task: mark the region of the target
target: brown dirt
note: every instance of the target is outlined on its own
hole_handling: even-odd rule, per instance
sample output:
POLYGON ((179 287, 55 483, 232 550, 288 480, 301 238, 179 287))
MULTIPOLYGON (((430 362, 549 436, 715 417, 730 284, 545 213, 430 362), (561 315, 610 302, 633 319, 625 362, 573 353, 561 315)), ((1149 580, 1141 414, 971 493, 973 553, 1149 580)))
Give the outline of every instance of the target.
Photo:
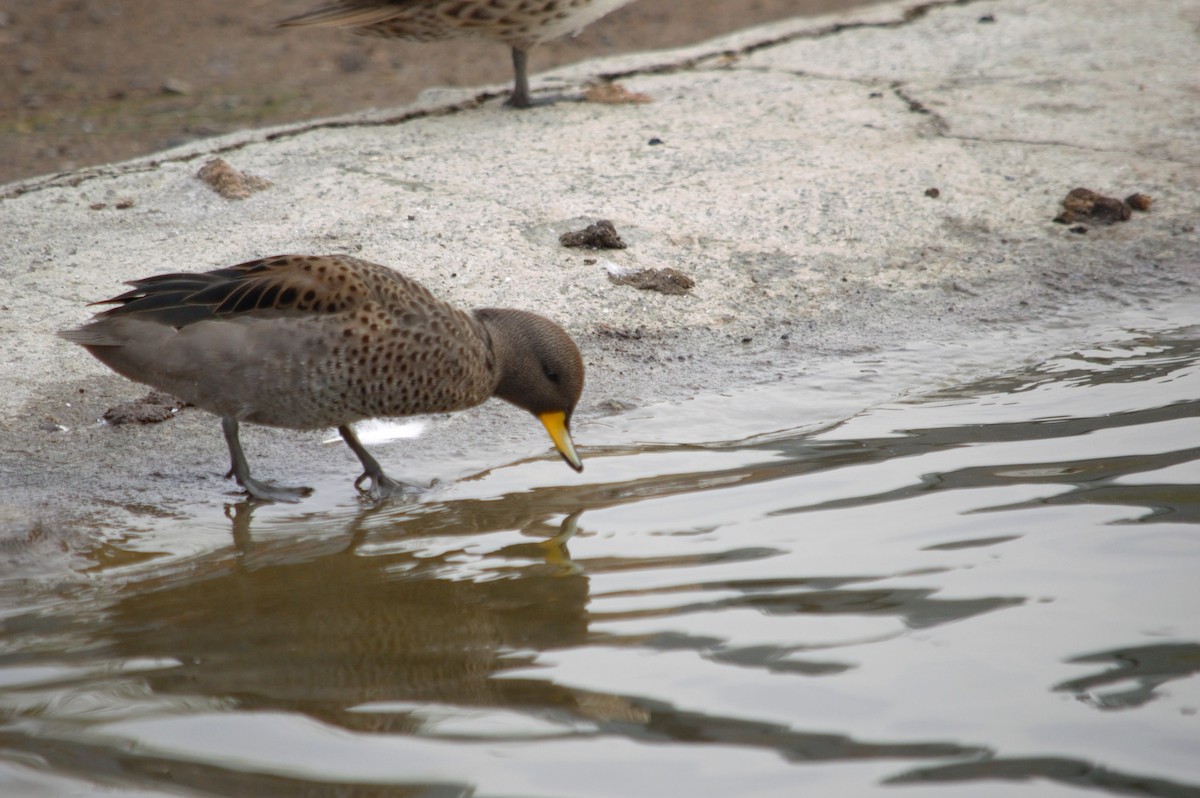
MULTIPOLYGON (((510 80, 511 70, 507 49, 494 43, 467 39, 435 44, 379 41, 330 30, 276 29, 273 22, 319 5, 319 0, 0 0, 0 182, 126 159, 192 140, 246 128, 404 104, 430 86, 469 86, 510 80)), ((639 0, 587 28, 581 35, 536 48, 531 58, 531 72, 590 57, 684 45, 771 20, 865 5, 869 0, 639 0)))
POLYGON ((625 249, 627 245, 621 238, 614 225, 610 220, 602 219, 580 230, 564 232, 559 238, 561 245, 570 248, 607 249, 625 249))
POLYGON ((694 279, 680 271, 671 267, 657 269, 642 269, 631 273, 621 274, 609 273, 609 280, 618 285, 629 285, 641 290, 652 290, 671 295, 678 295, 686 293, 696 285, 694 279))

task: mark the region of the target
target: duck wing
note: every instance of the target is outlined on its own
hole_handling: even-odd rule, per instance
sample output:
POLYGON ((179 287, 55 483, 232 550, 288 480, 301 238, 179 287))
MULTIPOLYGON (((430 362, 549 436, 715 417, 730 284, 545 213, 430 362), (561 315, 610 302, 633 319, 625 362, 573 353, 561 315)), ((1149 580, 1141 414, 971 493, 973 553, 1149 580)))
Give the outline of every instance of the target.
POLYGON ((352 28, 364 27, 389 21, 402 12, 405 6, 417 5, 417 0, 342 0, 334 4, 323 6, 312 11, 285 19, 277 23, 278 27, 297 26, 310 26, 352 28))
POLYGON ((208 272, 162 274, 128 282, 132 289, 120 295, 91 304, 116 306, 97 314, 96 320, 121 316, 155 322, 179 329, 201 321, 246 316, 313 315, 350 312, 377 298, 376 283, 398 281, 417 285, 389 269, 354 259, 331 256, 285 255, 256 260, 208 272))

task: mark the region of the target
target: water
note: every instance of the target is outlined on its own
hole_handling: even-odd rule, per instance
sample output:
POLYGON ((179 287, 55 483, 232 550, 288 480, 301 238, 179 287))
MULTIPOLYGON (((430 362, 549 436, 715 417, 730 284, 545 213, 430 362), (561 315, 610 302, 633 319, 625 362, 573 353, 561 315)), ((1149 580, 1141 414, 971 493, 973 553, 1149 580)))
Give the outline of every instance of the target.
POLYGON ((631 413, 579 432, 591 446, 585 479, 571 479, 554 459, 518 463, 433 492, 418 504, 370 508, 354 504, 215 509, 189 522, 159 520, 79 554, 70 578, 4 581, 0 689, 0 795, 578 796, 1011 795, 1200 795, 1200 424, 1200 329, 1162 322, 1142 329, 1109 329, 1089 347, 1047 352, 1025 365, 956 380, 948 364, 985 361, 984 346, 925 347, 829 365, 772 386, 631 413), (863 408, 863 395, 895 383, 896 372, 927 375, 925 390, 863 408))

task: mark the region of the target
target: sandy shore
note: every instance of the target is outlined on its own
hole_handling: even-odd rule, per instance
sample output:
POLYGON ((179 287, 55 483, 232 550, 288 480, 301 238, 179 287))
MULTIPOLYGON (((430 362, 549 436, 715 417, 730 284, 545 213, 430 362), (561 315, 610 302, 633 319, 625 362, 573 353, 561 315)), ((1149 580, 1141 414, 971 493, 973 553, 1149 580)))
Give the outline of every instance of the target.
MULTIPOLYGON (((6 287, 0 313, 0 522, 25 535, 39 517, 105 518, 142 512, 186 515, 189 505, 224 501, 226 456, 215 418, 191 409, 166 424, 113 426, 96 423, 108 407, 146 394, 52 334, 88 318, 87 302, 114 295, 122 281, 169 270, 205 270, 273 254, 347 252, 401 269, 461 306, 519 306, 560 319, 578 341, 588 364, 588 386, 577 416, 577 440, 586 450, 589 424, 626 409, 778 379, 815 361, 915 341, 951 341, 977 331, 1016 328, 1064 313, 1098 314, 1195 290, 1200 259, 1200 142, 1194 62, 1197 10, 1190 4, 1016 0, 879 5, 841 16, 776 23, 692 48, 589 62, 537 77, 535 89, 576 94, 590 80, 615 78, 649 103, 562 102, 518 114, 500 106, 504 86, 427 93, 409 108, 226 136, 125 163, 0 187, 0 271, 6 287), (1065 193, 1081 185, 1118 198, 1140 191, 1152 198, 1151 209, 1109 226, 1090 218, 1055 224, 1065 193), (241 200, 224 197, 195 175, 214 156, 271 185, 241 200), (596 251, 564 248, 558 236, 599 219, 611 219, 628 248, 596 251), (611 276, 671 268, 695 282, 677 294, 619 284, 611 276)), ((541 432, 519 412, 494 402, 440 424, 420 440, 379 447, 376 454, 400 478, 454 480, 476 469, 544 451, 541 432)), ((345 491, 358 470, 350 452, 320 445, 322 434, 250 430, 245 437, 258 473, 267 479, 345 476, 345 491)))

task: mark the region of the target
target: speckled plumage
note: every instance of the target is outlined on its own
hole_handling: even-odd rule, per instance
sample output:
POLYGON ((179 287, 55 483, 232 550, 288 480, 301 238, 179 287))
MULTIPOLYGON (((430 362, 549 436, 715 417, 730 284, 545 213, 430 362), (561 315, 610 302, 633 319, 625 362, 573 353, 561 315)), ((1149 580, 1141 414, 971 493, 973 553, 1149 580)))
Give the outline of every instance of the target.
POLYGON ((231 471, 258 499, 279 500, 270 487, 251 481, 236 438, 238 421, 298 429, 338 427, 379 490, 390 482, 353 436, 349 424, 362 419, 461 410, 497 396, 531 411, 544 422, 567 462, 581 468, 566 430, 583 385, 583 363, 573 342, 556 324, 535 314, 511 309, 483 309, 468 314, 436 298, 422 285, 386 267, 347 256, 278 256, 204 273, 166 274, 130 282, 134 289, 101 304, 116 304, 83 327, 61 333, 122 375, 162 390, 222 417, 233 465, 231 471), (562 442, 546 417, 561 413, 562 442))
POLYGON ((632 0, 336 0, 331 4, 281 22, 282 26, 324 26, 346 28, 363 35, 425 42, 472 35, 496 40, 512 47, 515 76, 514 90, 511 104, 519 108, 531 105, 526 66, 526 54, 534 46, 575 32, 632 0))

